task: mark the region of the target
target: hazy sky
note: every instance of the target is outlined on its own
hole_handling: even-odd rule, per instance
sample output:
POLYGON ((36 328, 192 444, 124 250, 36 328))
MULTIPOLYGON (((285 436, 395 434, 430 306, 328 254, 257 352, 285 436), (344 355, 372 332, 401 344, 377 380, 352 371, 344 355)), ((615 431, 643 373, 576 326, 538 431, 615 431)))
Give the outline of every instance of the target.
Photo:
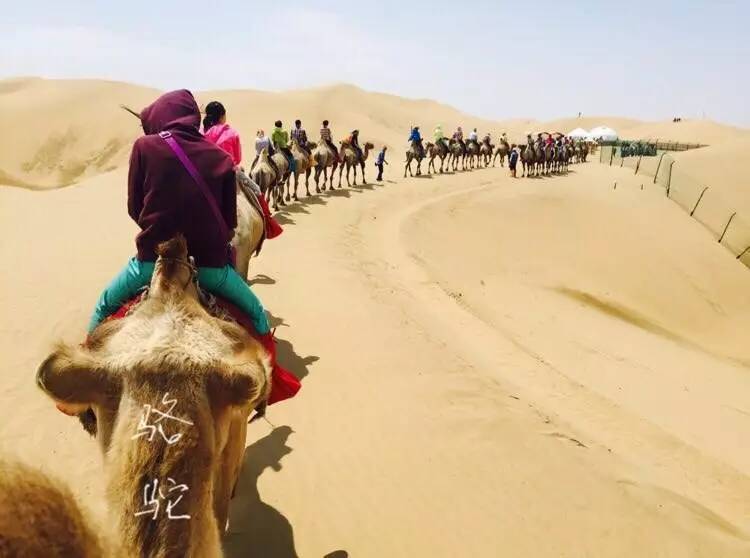
POLYGON ((750 126, 748 30, 750 26, 750 1, 594 0, 532 0, 508 2, 503 0, 443 1, 390 0, 350 2, 339 0, 229 1, 151 0, 104 1, 62 0, 16 0, 3 8, 0 24, 0 76, 37 75, 48 77, 93 77, 134 82, 164 88, 218 89, 223 88, 285 89, 339 82, 353 83, 367 89, 420 98, 432 98, 477 115, 493 118, 525 117, 550 118, 576 114, 633 116, 650 119, 705 116, 725 122, 750 126))

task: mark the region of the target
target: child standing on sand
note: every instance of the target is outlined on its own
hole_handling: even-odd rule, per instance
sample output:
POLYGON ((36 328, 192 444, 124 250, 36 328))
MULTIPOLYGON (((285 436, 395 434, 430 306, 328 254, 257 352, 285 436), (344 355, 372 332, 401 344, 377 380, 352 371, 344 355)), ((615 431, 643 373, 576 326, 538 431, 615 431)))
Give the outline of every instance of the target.
POLYGON ((512 177, 516 178, 516 170, 519 154, 516 144, 513 144, 509 156, 509 166, 510 172, 512 177))

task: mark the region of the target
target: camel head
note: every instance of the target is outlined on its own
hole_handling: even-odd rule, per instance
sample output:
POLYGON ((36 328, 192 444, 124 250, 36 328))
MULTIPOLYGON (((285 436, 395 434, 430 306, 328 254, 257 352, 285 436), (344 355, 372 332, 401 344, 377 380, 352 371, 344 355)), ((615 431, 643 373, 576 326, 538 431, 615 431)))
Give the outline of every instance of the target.
POLYGON ((364 145, 364 149, 367 150, 371 150, 375 148, 374 144, 370 142, 366 142, 364 145))
POLYGON ((210 535, 217 532, 215 516, 199 509, 210 501, 217 450, 226 438, 230 416, 238 409, 251 409, 266 399, 270 386, 270 364, 267 352, 240 326, 210 316, 200 303, 193 279, 195 269, 188 260, 186 240, 180 236, 161 244, 149 295, 126 317, 99 325, 83 346, 61 344, 41 363, 36 376, 37 385, 58 404, 70 409, 92 409, 96 417, 97 437, 104 455, 108 502, 117 529, 133 549, 156 548, 168 544, 180 545, 180 521, 152 522, 151 515, 135 515, 144 508, 144 491, 156 481, 166 491, 168 481, 186 486, 178 511, 209 523, 191 524, 191 533, 214 540, 210 535))

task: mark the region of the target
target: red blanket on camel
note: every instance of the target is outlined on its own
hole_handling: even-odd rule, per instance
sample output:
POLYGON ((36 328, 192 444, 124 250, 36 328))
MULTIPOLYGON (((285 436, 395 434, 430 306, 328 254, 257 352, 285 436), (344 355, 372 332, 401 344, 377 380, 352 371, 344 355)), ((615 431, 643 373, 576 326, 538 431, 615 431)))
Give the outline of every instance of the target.
MULTIPOLYGON (((299 379, 278 364, 277 359, 275 341, 271 332, 265 335, 259 335, 248 317, 238 308, 225 300, 214 296, 218 308, 226 312, 235 321, 253 336, 270 354, 272 366, 272 386, 268 401, 268 405, 293 397, 299 390, 301 386, 299 379)), ((138 295, 126 303, 115 313, 107 319, 120 319, 126 316, 129 312, 140 300, 142 295, 138 295)))

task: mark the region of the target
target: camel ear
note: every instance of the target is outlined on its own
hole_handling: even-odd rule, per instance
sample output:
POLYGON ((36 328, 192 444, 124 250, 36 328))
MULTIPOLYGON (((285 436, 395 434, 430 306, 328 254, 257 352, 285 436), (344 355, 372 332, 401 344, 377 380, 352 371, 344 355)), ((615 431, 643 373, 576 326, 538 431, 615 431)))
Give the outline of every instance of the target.
POLYGON ((46 358, 37 371, 36 378, 37 385, 52 398, 56 401, 72 405, 82 405, 87 406, 93 403, 101 403, 106 399, 119 395, 121 388, 121 382, 119 378, 101 365, 85 350, 65 346, 61 346, 46 358))
POLYGON ((243 407, 261 399, 265 395, 266 387, 266 376, 260 361, 254 361, 231 366, 223 365, 209 374, 206 381, 206 387, 209 399, 214 407, 236 406, 243 407))

